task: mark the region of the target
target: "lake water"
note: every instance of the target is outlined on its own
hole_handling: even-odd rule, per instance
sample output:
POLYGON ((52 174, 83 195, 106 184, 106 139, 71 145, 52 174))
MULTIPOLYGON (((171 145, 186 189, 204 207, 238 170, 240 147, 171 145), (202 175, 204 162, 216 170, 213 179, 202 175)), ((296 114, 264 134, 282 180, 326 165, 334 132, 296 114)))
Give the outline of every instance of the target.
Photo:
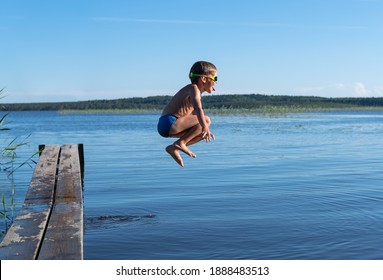
MULTIPOLYGON (((28 146, 19 149, 19 155, 23 158, 33 153, 39 144, 83 143, 85 152, 84 207, 85 222, 84 247, 85 259, 383 259, 383 171, 383 112, 340 112, 292 114, 280 116, 254 115, 212 115, 212 131, 216 136, 216 141, 190 146, 197 155, 195 159, 182 155, 186 167, 180 168, 163 149, 174 140, 162 138, 155 132, 158 115, 150 114, 137 115, 111 114, 62 114, 55 112, 13 112, 8 116, 10 131, 1 133, 0 145, 16 136, 23 137, 31 133, 28 146)), ((16 171, 16 199, 23 202, 33 169, 25 166, 16 171)))

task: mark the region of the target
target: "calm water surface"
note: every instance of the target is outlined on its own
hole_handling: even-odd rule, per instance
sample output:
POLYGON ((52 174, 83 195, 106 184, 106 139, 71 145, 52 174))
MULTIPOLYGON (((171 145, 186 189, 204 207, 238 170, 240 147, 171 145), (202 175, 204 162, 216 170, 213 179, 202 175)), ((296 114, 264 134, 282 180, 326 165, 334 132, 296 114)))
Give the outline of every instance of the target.
MULTIPOLYGON (((211 116, 213 124, 211 128, 217 139, 210 143, 199 143, 190 147, 198 155, 194 160, 183 155, 185 168, 179 167, 163 149, 173 140, 161 138, 156 131, 157 115, 61 114, 54 112, 14 112, 9 116, 11 132, 2 132, 1 143, 17 135, 22 138, 30 133, 29 145, 19 150, 20 156, 31 155, 40 144, 84 143, 85 153, 84 209, 85 217, 85 259, 383 259, 383 192, 382 185, 383 149, 383 112, 342 112, 295 114, 280 116, 253 115, 249 116, 211 116)), ((33 169, 24 166, 16 173, 17 199, 23 201, 33 169)))

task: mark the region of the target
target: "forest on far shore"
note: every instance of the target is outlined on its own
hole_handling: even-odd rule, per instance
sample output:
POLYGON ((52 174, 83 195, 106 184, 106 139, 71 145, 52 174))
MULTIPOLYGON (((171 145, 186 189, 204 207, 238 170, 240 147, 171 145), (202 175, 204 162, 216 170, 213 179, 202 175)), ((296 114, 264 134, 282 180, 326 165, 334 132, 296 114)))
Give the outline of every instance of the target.
MULTIPOLYGON (((302 111, 316 110, 349 109, 383 109, 383 97, 353 98, 329 98, 310 96, 267 95, 255 94, 241 94, 236 95, 219 95, 203 96, 202 99, 204 109, 221 110, 236 110, 255 111, 267 108, 280 108, 291 109, 295 111, 302 109, 302 111)), ((157 111, 161 111, 171 98, 171 96, 152 96, 150 97, 138 97, 106 100, 95 100, 71 102, 49 102, 27 103, 16 103, 0 104, 0 111, 45 111, 49 110, 58 111, 64 111, 68 110, 72 111, 117 110, 157 111)))

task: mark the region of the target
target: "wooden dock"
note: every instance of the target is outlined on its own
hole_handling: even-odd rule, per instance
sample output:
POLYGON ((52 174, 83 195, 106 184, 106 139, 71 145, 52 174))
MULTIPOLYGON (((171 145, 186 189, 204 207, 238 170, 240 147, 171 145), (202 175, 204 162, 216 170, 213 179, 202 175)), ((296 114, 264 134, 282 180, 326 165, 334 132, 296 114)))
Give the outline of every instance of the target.
POLYGON ((40 145, 41 152, 23 205, 0 245, 0 259, 22 259, 26 260, 39 259, 57 259, 74 260, 83 259, 83 188, 84 160, 82 144, 67 144, 63 145, 40 145))

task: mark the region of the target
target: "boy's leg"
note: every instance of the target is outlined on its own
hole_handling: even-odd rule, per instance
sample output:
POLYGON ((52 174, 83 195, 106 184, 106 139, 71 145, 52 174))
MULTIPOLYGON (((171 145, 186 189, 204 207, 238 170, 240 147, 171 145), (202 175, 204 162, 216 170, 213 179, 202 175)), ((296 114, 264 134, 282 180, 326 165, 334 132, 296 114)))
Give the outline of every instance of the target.
MULTIPOLYGON (((185 145, 184 142, 182 142, 181 138, 189 133, 193 133, 194 135, 193 131, 197 128, 198 129, 199 124, 196 125, 180 135, 181 137, 180 139, 176 141, 172 144, 166 147, 166 150, 180 166, 184 167, 183 162, 181 157, 179 154, 178 150, 182 151, 191 157, 195 158, 197 156, 191 150, 186 147, 186 143, 185 145)), ((177 137, 177 135, 173 135, 173 137, 177 137)))
MULTIPOLYGON (((177 120, 172 126, 169 133, 171 137, 177 137, 181 138, 174 143, 176 148, 184 152, 190 156, 195 157, 196 155, 187 148, 187 146, 193 144, 202 140, 201 133, 202 135, 202 128, 200 124, 196 115, 192 115, 190 116, 182 117, 177 120)), ((206 121, 210 126, 210 118, 206 116, 206 121)))
POLYGON ((190 116, 181 117, 176 120, 172 125, 169 132, 170 136, 175 137, 176 137, 180 134, 184 134, 184 132, 193 127, 199 124, 198 117, 195 115, 188 115, 190 116))
POLYGON ((196 156, 187 146, 195 143, 198 141, 191 142, 193 138, 194 139, 200 137, 200 136, 195 137, 195 135, 201 135, 202 131, 202 127, 198 124, 190 128, 183 133, 178 140, 174 142, 174 146, 178 148, 180 150, 192 157, 196 157, 196 156))
POLYGON ((179 165, 183 167, 184 166, 181 156, 180 156, 178 151, 174 144, 168 146, 167 145, 166 150, 173 158, 179 165))

